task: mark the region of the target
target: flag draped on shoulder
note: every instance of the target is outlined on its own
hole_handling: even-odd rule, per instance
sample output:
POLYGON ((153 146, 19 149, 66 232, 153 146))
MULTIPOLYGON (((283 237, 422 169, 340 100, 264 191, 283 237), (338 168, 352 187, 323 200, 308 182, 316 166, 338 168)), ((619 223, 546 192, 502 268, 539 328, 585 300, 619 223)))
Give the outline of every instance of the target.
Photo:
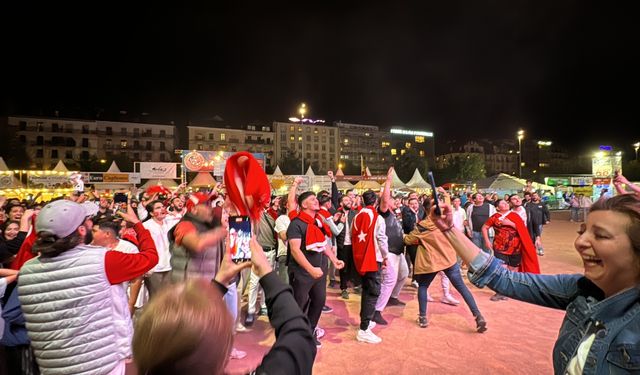
POLYGON ((372 206, 366 206, 355 217, 353 223, 351 237, 352 235, 352 248, 355 266, 359 274, 363 275, 367 272, 373 272, 378 271, 378 265, 376 260, 375 239, 375 227, 378 216, 377 211, 372 206))

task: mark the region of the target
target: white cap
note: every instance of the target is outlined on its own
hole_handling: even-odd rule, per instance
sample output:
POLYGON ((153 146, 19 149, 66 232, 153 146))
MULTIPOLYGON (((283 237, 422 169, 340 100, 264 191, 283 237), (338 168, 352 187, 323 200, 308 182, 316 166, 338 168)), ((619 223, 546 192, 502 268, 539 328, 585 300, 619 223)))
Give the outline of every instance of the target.
POLYGON ((72 233, 85 221, 88 216, 93 216, 98 210, 97 206, 89 202, 81 204, 68 200, 57 200, 46 205, 39 213, 37 217, 35 226, 38 233, 43 231, 51 233, 60 239, 68 236, 72 233), (95 209, 91 208, 92 205, 95 209))

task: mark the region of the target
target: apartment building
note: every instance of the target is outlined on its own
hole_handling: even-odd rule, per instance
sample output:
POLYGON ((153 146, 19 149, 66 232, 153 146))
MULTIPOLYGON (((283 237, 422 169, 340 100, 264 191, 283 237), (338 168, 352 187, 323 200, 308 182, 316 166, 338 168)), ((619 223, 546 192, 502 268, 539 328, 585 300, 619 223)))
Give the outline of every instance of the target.
POLYGON ((313 165, 317 167, 316 173, 329 170, 333 170, 337 167, 340 153, 339 138, 340 140, 340 129, 333 126, 322 124, 292 123, 277 122, 273 122, 273 128, 275 135, 275 149, 274 147, 275 158, 279 160, 286 158, 290 151, 295 152, 298 157, 303 158, 305 165, 313 165))

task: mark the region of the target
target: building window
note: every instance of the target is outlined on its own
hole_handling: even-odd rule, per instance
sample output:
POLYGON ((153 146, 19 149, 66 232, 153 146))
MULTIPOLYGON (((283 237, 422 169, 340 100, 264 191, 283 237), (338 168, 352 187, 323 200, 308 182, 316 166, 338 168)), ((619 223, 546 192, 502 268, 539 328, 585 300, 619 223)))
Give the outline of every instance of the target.
POLYGON ((203 150, 203 145, 202 144, 198 144, 197 146, 197 150, 203 150))
POLYGON ((425 154, 424 150, 420 150, 419 153, 420 156, 423 157, 425 156, 425 154))
POLYGON ((166 157, 164 153, 161 153, 160 156, 160 161, 164 162, 165 160, 166 162, 166 157))
POLYGON ((53 149, 52 151, 51 149, 51 158, 58 158, 58 151, 57 149, 53 149))
POLYGON ((140 132, 139 129, 140 128, 134 128, 133 132, 133 136, 135 137, 139 137, 140 132))
POLYGON ((314 136, 314 142, 318 142, 319 141, 319 137, 318 136, 314 136))
POLYGON ((73 152, 71 150, 67 150, 65 153, 65 158, 68 159, 73 159, 73 152))
POLYGON ((411 143, 407 142, 406 144, 405 142, 405 146, 407 149, 411 148, 411 143))
POLYGON ((112 135, 112 127, 106 127, 105 133, 107 134, 105 135, 112 135))
POLYGON ((293 135, 290 136, 290 141, 295 141, 295 136, 293 135))
POLYGON ((82 151, 81 155, 81 159, 84 160, 88 160, 89 158, 89 152, 87 151, 82 151))
POLYGON ((148 150, 152 150, 152 142, 150 141, 146 141, 146 149, 148 150))
POLYGON ((381 145, 383 149, 384 148, 388 147, 390 146, 390 142, 383 141, 381 145))
POLYGON ((318 129, 316 128, 314 128, 314 134, 318 134, 318 129))
POLYGON ((25 121, 19 121, 19 130, 24 131, 25 131, 27 126, 27 122, 25 121))
POLYGON ((127 140, 123 139, 122 141, 121 139, 120 146, 122 149, 126 149, 127 147, 127 140))
POLYGON ((20 135, 19 138, 20 143, 24 144, 25 142, 26 144, 26 136, 24 135, 20 135))
POLYGON ((311 142, 311 136, 309 135, 306 136, 306 141, 309 142, 311 142))
POLYGON ((89 126, 87 125, 82 125, 82 133, 85 134, 89 134, 89 126))
POLYGON ((406 150, 404 149, 401 150, 401 155, 404 155, 406 152, 406 150))
POLYGON ((370 136, 370 133, 365 133, 365 136, 368 137, 370 136))
POLYGON ((136 161, 140 160, 140 153, 137 153, 137 152, 133 154, 133 159, 136 161))
POLYGON ((298 141, 302 142, 300 141, 302 141, 302 136, 298 136, 298 141))
POLYGON ((261 131, 269 132, 270 130, 271 129, 267 126, 263 126, 261 129, 263 130, 261 131))
POLYGON ((298 127, 298 132, 302 132, 302 127, 298 127))
POLYGON ((425 141, 425 137, 423 136, 415 136, 415 142, 418 143, 424 143, 425 141))
POLYGON ((43 156, 43 150, 41 149, 37 149, 36 152, 36 158, 42 158, 43 156))
POLYGON ((126 136, 127 134, 127 130, 124 126, 122 129, 121 127, 121 135, 126 136))
POLYGON ((220 140, 222 141, 226 141, 226 135, 225 133, 221 133, 220 136, 220 140))
POLYGON ((41 136, 37 136, 36 141, 36 145, 43 145, 43 137, 41 136))
POLYGON ((209 140, 213 140, 214 138, 214 134, 212 133, 208 133, 208 138, 209 140))
POLYGON ((314 151, 318 151, 318 149, 319 149, 317 144, 315 144, 314 147, 314 151))
POLYGON ((160 150, 164 151, 166 149, 165 144, 165 142, 161 141, 159 147, 160 150))
POLYGON ((397 155, 397 151, 394 147, 394 149, 391 149, 391 155, 397 155))
POLYGON ((145 158, 146 156, 146 161, 148 161, 152 160, 152 154, 150 153, 146 153, 145 158))
POLYGON ((323 151, 326 151, 326 145, 323 144, 321 147, 322 152, 323 151))
POLYGON ((138 140, 135 140, 133 146, 134 149, 138 149, 140 148, 140 144, 138 140))
POLYGON ((60 130, 59 124, 57 123, 52 123, 52 132, 59 132, 60 130))
POLYGON ((89 147, 89 139, 85 138, 83 138, 82 141, 82 147, 89 147))
POLYGON ((344 144, 348 144, 349 143, 349 139, 345 138, 344 140, 344 144))
POLYGON ((164 130, 160 130, 159 135, 161 137, 165 137, 166 135, 166 131, 164 130))

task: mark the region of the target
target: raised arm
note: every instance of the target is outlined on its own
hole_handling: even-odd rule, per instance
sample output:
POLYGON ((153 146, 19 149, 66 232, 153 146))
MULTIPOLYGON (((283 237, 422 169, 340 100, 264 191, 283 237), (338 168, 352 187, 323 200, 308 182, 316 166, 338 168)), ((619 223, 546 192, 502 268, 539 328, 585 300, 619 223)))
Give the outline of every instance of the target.
POLYGON ((288 211, 289 212, 296 211, 297 209, 297 202, 296 197, 297 193, 297 189, 300 183, 302 183, 303 179, 300 175, 294 179, 294 180, 288 194, 287 201, 288 207, 287 205, 288 211))
POLYGON ((391 184, 393 176, 393 171, 394 169, 392 165, 388 171, 386 180, 384 185, 380 204, 379 208, 380 212, 384 213, 388 211, 389 207, 389 203, 392 198, 390 192, 391 188, 391 184))

